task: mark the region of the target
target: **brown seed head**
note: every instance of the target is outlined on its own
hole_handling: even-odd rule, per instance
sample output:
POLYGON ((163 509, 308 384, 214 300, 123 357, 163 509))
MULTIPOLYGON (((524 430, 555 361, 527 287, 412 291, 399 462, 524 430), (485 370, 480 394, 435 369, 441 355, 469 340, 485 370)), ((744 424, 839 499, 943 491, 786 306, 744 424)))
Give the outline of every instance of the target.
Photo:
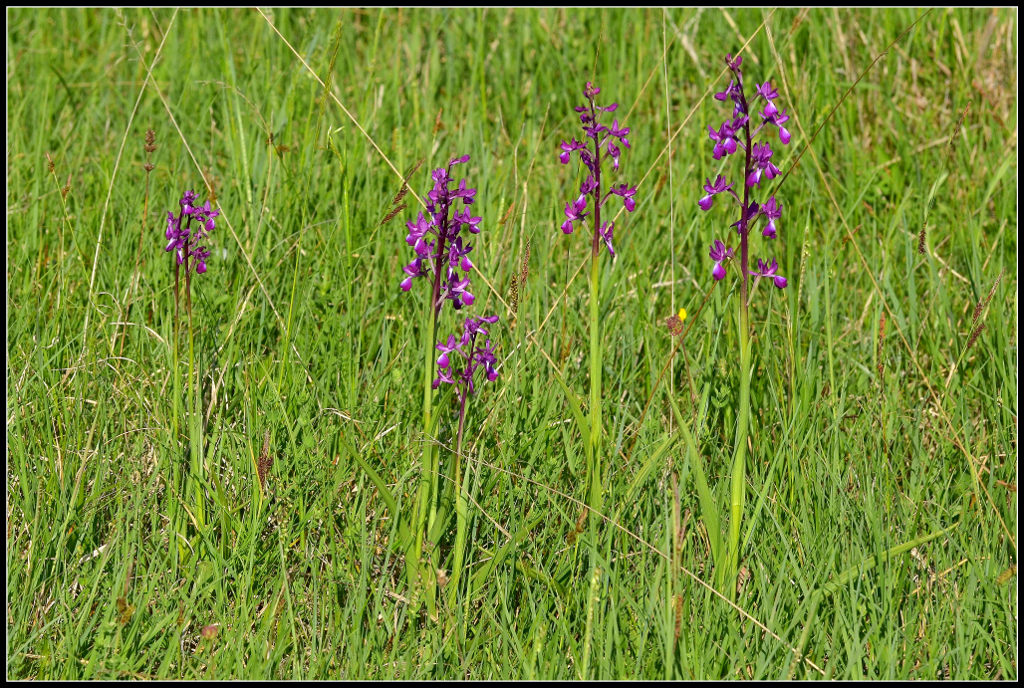
POLYGON ((513 314, 517 313, 518 301, 518 297, 519 295, 518 290, 517 275, 513 274, 511 278, 511 283, 509 289, 509 304, 513 314))
POLYGON ((982 322, 975 328, 969 340, 965 351, 970 349, 974 344, 986 326, 984 322, 982 322))
POLYGON ((382 226, 388 223, 396 216, 407 208, 407 203, 401 203, 390 211, 380 222, 378 226, 382 226))
POLYGON ((976 323, 991 300, 1002 278, 1003 272, 1001 271, 985 299, 977 304, 974 313, 972 321, 972 326, 976 323))
POLYGON ((524 256, 522 260, 520 275, 520 284, 525 285, 529 272, 529 262, 531 254, 531 240, 527 237, 524 256))
POLYGON ((273 458, 269 455, 270 441, 270 430, 268 429, 265 433, 264 443, 257 463, 258 480, 260 481, 261 489, 265 489, 266 478, 273 463, 273 458))

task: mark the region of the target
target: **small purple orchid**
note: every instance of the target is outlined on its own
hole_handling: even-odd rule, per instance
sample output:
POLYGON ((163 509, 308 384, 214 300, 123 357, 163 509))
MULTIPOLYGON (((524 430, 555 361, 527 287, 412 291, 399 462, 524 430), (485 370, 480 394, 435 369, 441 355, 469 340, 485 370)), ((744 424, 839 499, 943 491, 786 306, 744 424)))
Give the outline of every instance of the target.
POLYGON ((710 209, 713 205, 715 195, 731 190, 733 185, 728 183, 726 179, 722 174, 717 175, 714 185, 706 177, 706 182, 703 188, 708 193, 697 202, 701 209, 706 211, 710 209))
POLYGON ((436 360, 438 376, 432 385, 436 389, 442 384, 457 385, 461 399, 474 393, 474 375, 479 368, 483 367, 486 379, 492 382, 499 376, 495 365, 497 361, 490 339, 486 339, 484 345, 477 345, 477 338, 480 334, 487 338, 488 332, 485 325, 498 322, 498 315, 480 317, 470 316, 464 321, 462 335, 458 339, 454 334, 449 336, 446 341, 437 344, 436 349, 442 353, 436 360), (452 361, 452 354, 457 354, 456 361, 452 361))
POLYGON ((612 239, 612 223, 602 223, 600 219, 602 209, 612 195, 621 196, 626 212, 633 212, 636 206, 635 197, 637 189, 626 184, 604 188, 602 176, 602 166, 603 158, 611 157, 613 169, 618 171, 623 148, 630 148, 628 137, 631 128, 623 126, 615 118, 610 126, 599 123, 598 118, 600 112, 614 112, 618 107, 617 102, 607 106, 596 105, 595 99, 601 90, 588 81, 582 93, 588 102, 574 108, 579 117, 585 136, 583 143, 574 139, 561 142, 559 159, 562 164, 569 164, 573 153, 577 153, 582 163, 589 173, 580 186, 580 194, 576 200, 565 203, 565 221, 560 225, 564 234, 572 234, 577 223, 581 223, 589 215, 594 214, 594 225, 592 249, 596 256, 601 240, 605 243, 611 256, 615 255, 612 239), (589 199, 593 199, 591 209, 587 209, 589 199), (592 144, 585 142, 589 138, 592 144))
MULTIPOLYGON (((460 467, 463 454, 463 442, 469 399, 476 391, 476 372, 483 368, 485 380, 493 382, 498 378, 497 359, 487 328, 498 321, 498 315, 479 317, 470 316, 463 321, 462 336, 450 335, 434 347, 441 353, 436 360, 437 377, 432 381, 432 388, 436 389, 443 384, 454 385, 459 405, 457 431, 452 466, 456 500, 456 536, 452 566, 452 581, 457 581, 461 575, 464 558, 468 522, 465 498, 465 473, 460 467)), ((434 459, 430 471, 435 472, 441 467, 434 459)), ((431 485, 428 479, 422 485, 431 485)), ((425 495, 430 500, 430 492, 425 495)), ((418 527, 426 525, 422 522, 418 527)))
POLYGON ((206 238, 215 228, 214 218, 220 215, 220 210, 212 210, 209 199, 201 206, 196 205, 197 194, 190 190, 185 192, 179 202, 180 210, 177 216, 173 211, 168 211, 166 234, 167 243, 164 248, 166 252, 175 252, 178 265, 186 264, 186 270, 194 269, 195 273, 202 274, 207 270, 206 261, 211 253, 203 243, 206 238))
POLYGON ((780 173, 779 169, 770 161, 773 154, 769 143, 754 143, 751 155, 751 161, 755 167, 747 176, 747 186, 760 185, 762 174, 770 180, 780 173))
POLYGON ((787 281, 785 277, 776 274, 778 267, 777 261, 773 258, 769 264, 758 258, 758 269, 755 271, 749 271, 749 274, 764 278, 772 278, 774 285, 781 290, 787 286, 787 281))
POLYGON ((478 234, 481 217, 472 216, 468 207, 475 201, 476 189, 467 188, 466 179, 460 179, 456 188, 452 188, 451 170, 454 165, 468 162, 469 155, 450 159, 447 167, 434 170, 432 176, 435 185, 427 195, 426 214, 420 212, 415 221, 407 222, 408 233, 405 242, 414 249, 416 257, 402 269, 406 276, 399 286, 404 291, 409 291, 415 278, 433 275, 433 307, 438 313, 445 298, 450 300, 456 310, 473 303, 476 297, 469 291, 470 282, 468 274, 474 266, 468 255, 474 246, 464 241, 460 233, 464 229, 473 234, 478 234), (458 212, 454 207, 458 200, 465 206, 458 212), (459 270, 467 274, 460 275, 459 270))
POLYGON ((734 256, 734 252, 732 248, 724 245, 721 241, 716 239, 713 243, 709 252, 709 256, 715 263, 712 274, 716 281, 723 279, 726 275, 726 271, 723 263, 734 256))
POLYGON ((566 221, 561 226, 564 233, 570 235, 573 231, 573 223, 583 219, 589 214, 586 210, 586 194, 581 194, 575 201, 567 202, 565 208, 566 221))
POLYGON ((772 239, 776 238, 777 233, 777 229, 774 222, 781 217, 781 209, 773 196, 761 206, 760 213, 766 218, 767 222, 765 227, 762 232, 762 236, 772 239))
POLYGON ((729 86, 714 96, 716 100, 732 104, 732 112, 718 128, 708 125, 709 138, 713 143, 712 157, 717 161, 735 153, 744 160, 736 190, 721 173, 713 184, 707 177, 697 206, 706 211, 711 210, 717 195, 727 193, 738 207, 738 220, 732 223, 739 237, 739 247, 735 250, 720 239, 714 239, 707 254, 713 262, 711 272, 714 282, 723 280, 734 257, 738 258, 740 275, 738 307, 738 362, 739 384, 729 510, 730 514, 728 540, 719 542, 718 551, 713 554, 718 588, 730 592, 730 601, 735 600, 743 547, 741 539, 744 498, 746 494, 746 455, 751 427, 751 373, 753 369, 749 305, 751 289, 750 278, 771 280, 776 288, 785 289, 788 279, 778 274, 779 266, 776 258, 757 260, 757 269, 751 269, 749 237, 761 216, 765 221, 761 236, 769 240, 777 238, 781 207, 774 195, 762 194, 762 182, 778 177, 781 172, 772 161, 773 151, 768 141, 754 141, 762 131, 777 127, 781 144, 789 144, 790 135, 783 125, 790 118, 774 103, 780 94, 768 81, 756 85, 749 101, 741 70, 742 58, 726 54, 725 63, 731 75, 729 86))
MULTIPOLYGON (((433 186, 426 196, 425 209, 407 224, 406 244, 414 251, 413 260, 403 267, 404 278, 400 284, 401 291, 409 292, 416 278, 429 277, 433 285, 429 310, 424 313, 423 354, 429 360, 432 345, 437 352, 436 371, 428 364, 423 370, 423 432, 430 435, 435 427, 432 421, 433 392, 443 384, 452 384, 457 388, 459 400, 458 429, 455 448, 454 474, 457 530, 452 582, 458 580, 464 548, 467 518, 463 497, 463 473, 459 469, 468 398, 474 391, 476 370, 483 367, 487 381, 497 379, 497 360, 485 326, 498 321, 498 316, 466 317, 461 336, 451 335, 435 344, 441 310, 447 299, 455 310, 474 305, 476 298, 471 289, 470 272, 476 268, 471 257, 474 247, 468 235, 479 234, 482 218, 473 214, 470 207, 476 201, 476 189, 468 187, 467 180, 452 177, 453 166, 468 162, 470 155, 451 158, 447 165, 432 171, 433 186)), ((412 527, 417 534, 410 544, 406 559, 411 584, 419 587, 434 576, 422 577, 419 570, 425 555, 422 544, 436 513, 439 497, 440 461, 433 441, 423 444, 422 475, 416 504, 432 506, 414 510, 412 527)), ((431 568, 440 565, 436 550, 429 555, 431 568)), ((585 208, 581 206, 573 211, 582 214, 585 208)))

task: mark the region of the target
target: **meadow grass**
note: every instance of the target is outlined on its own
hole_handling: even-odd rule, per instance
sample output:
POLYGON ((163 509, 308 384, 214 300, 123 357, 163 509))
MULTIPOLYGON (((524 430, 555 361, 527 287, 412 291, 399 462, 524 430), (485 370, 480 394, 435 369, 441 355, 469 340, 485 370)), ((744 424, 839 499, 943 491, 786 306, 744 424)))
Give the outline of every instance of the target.
MULTIPOLYGON (((7 673, 9 678, 486 678, 891 678, 1017 679, 1017 527, 1017 15, 1015 10, 171 10, 7 10, 7 673), (502 376, 472 404, 465 439, 471 502, 465 581, 456 595, 442 589, 437 621, 410 609, 395 512, 411 509, 420 477, 422 396, 417 304, 398 289, 408 251, 403 239, 434 168, 464 153, 484 221, 474 256, 477 314, 494 313, 502 376), (787 179, 777 255, 788 289, 759 289, 751 310, 754 345, 740 588, 734 606, 713 590, 708 527, 726 529, 730 466, 737 400, 735 280, 712 287, 708 246, 725 229, 696 208, 704 177, 714 177, 706 127, 722 117, 710 94, 727 86, 722 55, 741 51, 752 78, 773 80, 792 114, 793 143, 775 156, 787 179), (567 186, 557 144, 577 132, 574 106, 587 79, 622 106, 616 115, 632 129, 627 176, 639 185, 637 210, 616 223, 616 261, 602 269, 604 521, 595 541, 576 532, 587 496, 585 448, 566 391, 586 402, 589 241, 558 232, 567 186), (165 216, 189 187, 221 208, 208 271, 193 282, 206 471, 205 531, 185 543, 176 536, 171 514, 191 506, 172 475, 188 465, 188 440, 175 437, 173 324, 172 259, 162 251, 165 216), (420 161, 405 212, 385 223, 404 173, 420 161), (529 245, 531 259, 513 316, 507 289, 529 245), (663 322, 682 306, 690 313, 682 343, 663 322), (148 185, 143 135, 157 132, 148 185), (707 476, 704 502, 694 464, 707 476)), ((455 427, 450 394, 434 399, 442 461, 450 460, 455 427)))

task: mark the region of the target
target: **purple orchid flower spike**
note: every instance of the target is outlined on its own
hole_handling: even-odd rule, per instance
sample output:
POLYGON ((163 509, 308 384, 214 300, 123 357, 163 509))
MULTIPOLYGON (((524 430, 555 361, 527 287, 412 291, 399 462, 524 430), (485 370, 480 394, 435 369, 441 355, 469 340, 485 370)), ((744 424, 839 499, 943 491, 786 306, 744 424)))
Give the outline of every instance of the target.
POLYGON ((606 182, 607 172, 602 177, 602 164, 607 158, 611 160, 613 170, 619 170, 623 150, 631 147, 628 137, 631 129, 615 119, 608 125, 599 121, 600 114, 617 111, 618 104, 598 105, 595 101, 601 90, 588 81, 582 93, 588 102, 573 108, 579 115, 586 143, 578 141, 574 138, 567 142, 563 140, 560 145, 559 161, 566 165, 576 153, 587 174, 580 188, 580 194, 576 199, 565 204, 565 220, 560 227, 565 234, 572 234, 576 224, 592 214, 594 226, 592 241, 592 249, 596 254, 602 241, 611 255, 615 255, 611 237, 613 231, 611 223, 601 221, 601 212, 608 199, 613 195, 621 196, 625 209, 629 212, 634 212, 636 205, 635 197, 637 189, 626 184, 611 186, 606 182), (587 199, 592 199, 592 206, 587 199))
MULTIPOLYGON (((718 195, 725 193, 739 206, 739 219, 732 223, 740 239, 739 255, 743 280, 741 296, 745 305, 747 296, 747 276, 753 274, 772 278, 778 288, 786 286, 785 278, 766 272, 772 269, 770 264, 765 264, 760 273, 749 270, 748 240, 753 224, 760 215, 766 219, 761 234, 765 239, 776 239, 778 234, 778 221, 781 216, 781 205, 773 195, 761 204, 755 197, 764 181, 774 179, 780 175, 780 170, 772 160, 774 152, 769 143, 754 140, 767 124, 778 128, 780 141, 784 146, 790 142, 791 135, 784 125, 790 117, 776 105, 780 94, 770 81, 755 85, 751 100, 747 99, 741 67, 743 58, 726 55, 725 62, 732 75, 728 87, 714 95, 717 101, 733 103, 732 117, 724 121, 718 129, 708 125, 709 138, 714 144, 712 152, 713 159, 720 160, 740 150, 746 151, 741 195, 724 174, 718 174, 713 184, 707 177, 703 186, 704 195, 698 200, 698 206, 705 211, 711 210, 718 195), (749 115, 752 105, 763 102, 759 124, 753 132, 749 115)), ((733 250, 717 239, 711 248, 710 255, 715 264, 711 274, 716 281, 725 278, 727 260, 733 258, 733 250)))
POLYGON ((168 211, 165 252, 175 251, 177 265, 185 264, 187 272, 204 273, 207 268, 206 262, 211 254, 203 242, 215 228, 215 219, 221 211, 212 209, 209 199, 202 206, 196 205, 197 195, 193 190, 185 191, 179 202, 180 212, 176 217, 172 211, 168 211))
POLYGON ((497 315, 483 317, 472 316, 465 318, 461 336, 449 335, 446 341, 437 344, 436 349, 442 353, 437 360, 438 375, 433 384, 435 390, 442 384, 452 384, 458 388, 460 399, 464 399, 475 392, 474 378, 476 371, 482 368, 487 381, 495 381, 499 375, 496 366, 497 361, 486 325, 493 324, 499 320, 497 315), (483 344, 477 343, 480 337, 486 338, 483 344))
POLYGON ((434 169, 431 176, 434 185, 427 195, 426 214, 419 212, 415 221, 406 222, 407 230, 406 243, 414 248, 415 258, 402 269, 406 276, 400 283, 401 291, 410 291, 415 278, 434 276, 432 307, 437 315, 445 299, 451 301, 454 310, 473 303, 475 298, 469 289, 470 283, 469 274, 474 266, 468 255, 475 248, 459 234, 464 230, 477 235, 482 217, 473 216, 468 207, 475 202, 476 189, 469 188, 465 179, 461 179, 456 183, 451 174, 452 167, 470 161, 468 154, 450 159, 447 167, 434 169), (456 208, 457 203, 463 205, 461 209, 456 208))

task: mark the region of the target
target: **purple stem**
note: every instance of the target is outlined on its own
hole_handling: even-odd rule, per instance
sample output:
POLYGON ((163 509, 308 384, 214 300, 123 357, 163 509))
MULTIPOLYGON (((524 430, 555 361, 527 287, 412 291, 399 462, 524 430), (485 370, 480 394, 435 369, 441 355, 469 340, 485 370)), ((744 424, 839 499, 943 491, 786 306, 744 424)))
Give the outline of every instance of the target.
MULTIPOLYGON (((600 146, 599 134, 594 137, 595 153, 595 178, 596 186, 593 191, 593 195, 595 200, 594 221, 594 225, 592 245, 592 253, 594 260, 598 259, 600 242, 600 230, 601 224, 600 220, 601 194, 601 169, 600 146)), ((591 125, 596 128, 598 126, 595 107, 593 97, 588 98, 590 104, 591 120, 591 125)))
MULTIPOLYGON (((442 222, 438 230, 438 248, 434 266, 433 300, 432 305, 434 312, 434 331, 432 339, 436 339, 438 323, 438 316, 442 306, 441 291, 441 270, 444 260, 445 241, 448 231, 448 213, 451 201, 445 193, 446 200, 441 207, 442 222)), ((446 172, 446 179, 445 183, 446 189, 449 182, 451 166, 449 163, 446 172)))
POLYGON ((742 274, 741 293, 741 298, 744 310, 748 305, 748 267, 749 263, 748 252, 748 223, 749 193, 750 188, 746 181, 751 171, 752 137, 749 124, 750 120, 749 110, 743 87, 742 76, 737 72, 738 86, 744 116, 746 120, 743 126, 746 139, 745 144, 745 162, 744 173, 741 181, 744 190, 739 229, 741 240, 741 270, 742 274))

